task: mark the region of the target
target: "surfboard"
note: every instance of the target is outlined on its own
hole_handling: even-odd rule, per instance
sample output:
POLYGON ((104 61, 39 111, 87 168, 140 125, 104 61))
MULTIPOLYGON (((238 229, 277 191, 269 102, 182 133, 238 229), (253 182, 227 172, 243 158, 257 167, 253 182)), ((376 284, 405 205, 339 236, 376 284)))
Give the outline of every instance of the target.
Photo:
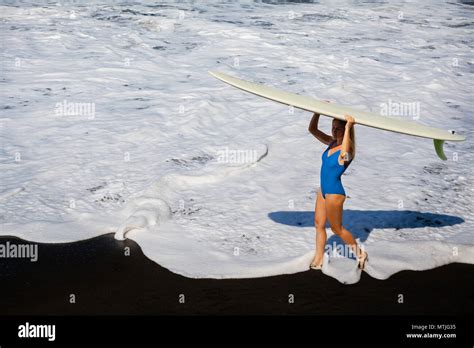
POLYGON ((345 120, 345 115, 352 115, 356 124, 408 135, 426 138, 433 139, 436 153, 443 160, 447 159, 443 147, 445 141, 464 141, 465 137, 457 134, 453 131, 449 131, 424 125, 414 121, 398 119, 341 105, 319 101, 313 98, 300 95, 288 92, 275 88, 247 81, 223 73, 212 71, 208 71, 211 75, 224 82, 235 87, 258 96, 262 97, 297 108, 342 120, 345 120))

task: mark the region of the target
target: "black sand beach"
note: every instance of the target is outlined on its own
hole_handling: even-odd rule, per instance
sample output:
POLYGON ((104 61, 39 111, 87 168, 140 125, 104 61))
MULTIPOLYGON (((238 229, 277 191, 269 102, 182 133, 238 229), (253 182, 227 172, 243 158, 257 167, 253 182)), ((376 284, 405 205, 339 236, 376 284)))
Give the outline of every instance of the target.
MULTIPOLYGON (((354 285, 344 285, 318 271, 309 271, 296 274, 250 279, 217 280, 213 279, 190 279, 173 273, 146 258, 137 244, 132 241, 117 241, 109 234, 81 242, 62 244, 39 244, 37 262, 24 259, 2 259, 0 270, 1 295, 0 300, 0 314, 4 323, 12 316, 18 319, 51 316, 144 315, 148 316, 243 315, 247 318, 251 315, 279 315, 347 318, 354 316, 418 316, 447 316, 452 319, 465 318, 474 312, 474 294, 472 282, 474 278, 474 265, 453 264, 426 271, 402 271, 385 280, 376 280, 364 273, 360 282, 354 285), (124 247, 130 247, 130 256, 124 256, 124 247), (75 294, 75 303, 70 303, 70 294, 75 294), (404 303, 398 303, 399 294, 403 294, 404 303), (288 303, 291 293, 294 297, 294 303, 288 303)), ((22 239, 2 237, 0 243, 25 243, 22 239)))
MULTIPOLYGON (((426 271, 402 271, 385 280, 376 280, 364 273, 359 283, 352 285, 344 285, 318 271, 310 271, 289 275, 284 275, 254 279, 191 279, 173 273, 146 258, 137 244, 132 241, 117 241, 109 234, 81 242, 62 244, 39 244, 38 261, 34 262, 24 259, 1 259, 0 282, 2 286, 0 300, 1 315, 108 315, 229 314, 245 315, 250 314, 345 315, 459 315, 474 313, 474 293, 473 289, 474 265, 452 264, 426 271), (69 303, 70 294, 75 294, 76 304, 69 303), (130 249, 130 256, 124 256, 124 249, 127 245, 130 249), (398 303, 398 294, 403 294, 404 303, 398 303), (288 301, 290 293, 294 295, 294 304, 288 301), (180 294, 184 294, 184 303, 180 303, 180 294)), ((20 239, 2 237, 0 243, 26 243, 20 239)))

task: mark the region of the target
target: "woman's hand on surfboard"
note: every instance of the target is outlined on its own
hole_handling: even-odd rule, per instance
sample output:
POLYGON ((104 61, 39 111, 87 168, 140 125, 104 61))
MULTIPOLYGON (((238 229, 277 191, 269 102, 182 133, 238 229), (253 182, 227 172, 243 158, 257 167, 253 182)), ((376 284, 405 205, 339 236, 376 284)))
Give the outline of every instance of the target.
POLYGON ((345 115, 345 120, 347 121, 347 125, 351 125, 355 124, 355 121, 353 117, 349 115, 345 115))

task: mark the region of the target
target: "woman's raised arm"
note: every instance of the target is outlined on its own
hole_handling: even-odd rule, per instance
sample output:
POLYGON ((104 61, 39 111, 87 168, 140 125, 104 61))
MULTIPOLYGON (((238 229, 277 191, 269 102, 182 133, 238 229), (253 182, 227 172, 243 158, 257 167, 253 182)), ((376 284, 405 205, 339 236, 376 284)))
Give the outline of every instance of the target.
POLYGON ((318 129, 318 123, 320 115, 321 114, 315 113, 314 114, 309 125, 308 130, 313 136, 323 143, 327 145, 329 145, 332 140, 333 140, 332 136, 329 135, 325 133, 318 129))
POLYGON ((346 122, 345 131, 342 143, 340 155, 342 161, 344 162, 348 162, 352 159, 353 155, 352 153, 351 144, 353 140, 350 135, 351 133, 350 131, 352 126, 356 123, 353 117, 349 115, 345 115, 346 122))

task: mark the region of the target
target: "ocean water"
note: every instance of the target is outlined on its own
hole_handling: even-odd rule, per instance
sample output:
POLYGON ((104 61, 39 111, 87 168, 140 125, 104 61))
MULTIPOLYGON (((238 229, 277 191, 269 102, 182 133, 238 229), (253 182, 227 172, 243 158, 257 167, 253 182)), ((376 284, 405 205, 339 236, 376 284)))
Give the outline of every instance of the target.
MULTIPOLYGON (((78 241, 113 231, 117 239, 130 238, 138 243, 147 257, 174 272, 196 278, 246 278, 306 271, 315 251, 314 210, 323 146, 307 130, 311 114, 259 98, 225 85, 208 74, 211 69, 297 93, 379 113, 389 105, 390 117, 402 117, 456 132, 468 138, 463 143, 446 142, 447 162, 437 158, 431 141, 356 125, 357 156, 342 178, 347 195, 343 222, 371 255, 365 272, 382 280, 401 270, 423 270, 454 262, 474 263, 473 164, 474 159, 473 84, 474 5, 458 1, 408 2, 343 2, 299 3, 238 1, 232 2, 36 2, 2 1, 0 9, 1 54, 0 179, 0 235, 11 235, 38 242, 55 243, 78 241), (404 112, 396 112, 400 105, 408 105, 404 112)), ((328 227, 328 246, 323 272, 349 285, 361 277, 354 258, 341 252, 342 242, 328 227)), ((320 127, 330 133, 330 118, 321 117, 320 127)))

